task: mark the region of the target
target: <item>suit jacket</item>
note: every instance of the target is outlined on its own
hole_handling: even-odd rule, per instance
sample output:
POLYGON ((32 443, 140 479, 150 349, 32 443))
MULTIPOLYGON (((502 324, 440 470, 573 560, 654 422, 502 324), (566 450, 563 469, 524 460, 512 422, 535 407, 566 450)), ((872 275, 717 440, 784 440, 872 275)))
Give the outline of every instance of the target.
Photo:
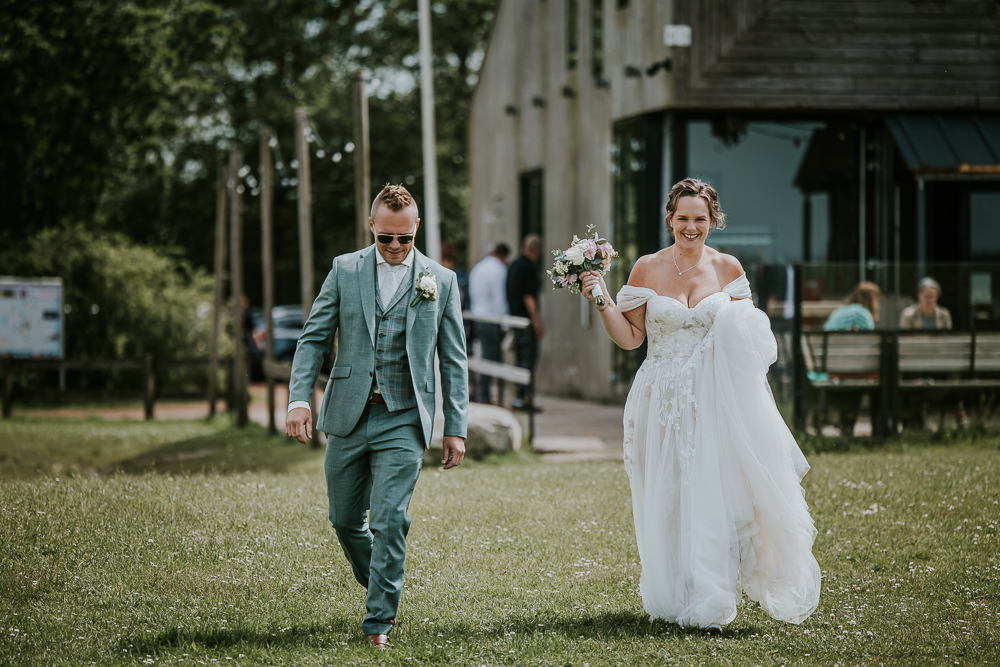
MULTIPOLYGON (((371 391, 375 366, 376 250, 373 245, 359 251, 337 257, 314 303, 296 347, 289 389, 289 401, 310 400, 318 372, 339 330, 338 350, 317 419, 317 429, 338 436, 348 436, 360 420, 371 391)), ((439 359, 445 436, 466 437, 468 410, 467 357, 459 289, 456 274, 415 250, 411 291, 395 308, 406 308, 406 351, 426 446, 430 444, 435 410, 435 351, 439 359), (436 301, 421 299, 413 306, 418 276, 428 270, 437 278, 438 294, 436 301)))
MULTIPOLYGON (((918 330, 923 328, 919 303, 915 303, 907 307, 901 312, 899 324, 899 328, 905 330, 916 329, 918 330)), ((939 306, 935 306, 935 330, 948 330, 952 329, 952 319, 950 313, 946 308, 939 306)))

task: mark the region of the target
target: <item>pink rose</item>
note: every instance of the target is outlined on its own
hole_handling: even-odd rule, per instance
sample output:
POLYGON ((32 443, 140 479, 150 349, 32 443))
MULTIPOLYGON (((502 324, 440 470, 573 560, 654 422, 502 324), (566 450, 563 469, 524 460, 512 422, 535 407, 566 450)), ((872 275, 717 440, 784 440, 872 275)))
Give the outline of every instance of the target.
POLYGON ((600 252, 602 257, 607 258, 611 256, 613 252, 613 248, 610 243, 606 242, 606 243, 600 245, 600 252))
POLYGON ((592 239, 587 239, 587 246, 584 255, 588 260, 592 260, 596 256, 598 249, 596 242, 592 239))

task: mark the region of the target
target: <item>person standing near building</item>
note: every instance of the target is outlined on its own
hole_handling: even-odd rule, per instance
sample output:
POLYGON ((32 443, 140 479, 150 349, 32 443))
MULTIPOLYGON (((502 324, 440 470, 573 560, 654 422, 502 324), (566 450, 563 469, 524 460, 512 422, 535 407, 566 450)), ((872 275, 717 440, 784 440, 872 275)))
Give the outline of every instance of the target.
MULTIPOLYGON (((495 245, 489 254, 474 266, 468 277, 470 306, 473 315, 501 316, 509 314, 506 291, 507 271, 507 264, 510 254, 510 246, 501 242, 495 245)), ((474 328, 475 338, 479 341, 483 359, 496 362, 501 361, 501 344, 503 333, 501 324, 476 321, 474 328)), ((475 401, 481 403, 490 403, 490 390, 493 380, 488 376, 480 375, 475 401)))
POLYGON ((304 443, 313 436, 310 400, 321 365, 339 332, 339 345, 315 428, 328 434, 325 464, 330 519, 356 580, 367 589, 367 613, 361 625, 368 643, 382 650, 388 645, 388 633, 395 625, 403 585, 407 534, 411 521, 407 511, 433 430, 436 391, 442 396, 444 423, 442 464, 445 470, 458 466, 464 458, 468 413, 467 357, 456 274, 418 252, 413 245, 419 222, 417 205, 405 187, 386 185, 373 202, 369 224, 376 243, 360 251, 335 258, 298 341, 291 372, 286 434, 304 443), (435 357, 439 358, 440 386, 435 387, 435 357))
MULTIPOLYGON (((541 258, 542 246, 540 236, 530 233, 522 240, 521 253, 508 267, 506 284, 507 300, 511 315, 529 318, 533 324, 531 328, 515 330, 516 366, 533 371, 537 361, 538 341, 544 337, 545 331, 538 304, 539 279, 538 264, 541 258)), ((517 409, 539 410, 532 403, 531 391, 529 387, 520 386, 517 397, 512 406, 517 409)))

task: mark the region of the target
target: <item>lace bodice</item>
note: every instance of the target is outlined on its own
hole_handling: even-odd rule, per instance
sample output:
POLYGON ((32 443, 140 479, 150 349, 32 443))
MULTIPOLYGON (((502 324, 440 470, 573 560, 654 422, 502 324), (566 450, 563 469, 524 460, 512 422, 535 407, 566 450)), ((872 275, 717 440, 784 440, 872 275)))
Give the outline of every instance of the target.
POLYGON ((724 287, 721 291, 707 296, 690 309, 674 298, 657 294, 651 289, 625 285, 619 293, 617 301, 620 310, 625 311, 646 305, 645 324, 648 343, 647 359, 660 361, 688 357, 696 351, 709 333, 719 308, 733 298, 747 298, 751 295, 748 280, 744 274, 724 287))

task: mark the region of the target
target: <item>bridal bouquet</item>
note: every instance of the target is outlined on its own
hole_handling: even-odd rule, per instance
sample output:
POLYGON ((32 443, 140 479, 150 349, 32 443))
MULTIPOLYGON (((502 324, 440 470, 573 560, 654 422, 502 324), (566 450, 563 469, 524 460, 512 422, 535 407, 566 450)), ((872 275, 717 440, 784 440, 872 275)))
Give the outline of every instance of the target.
MULTIPOLYGON (((619 255, 607 240, 599 238, 594 225, 589 225, 587 229, 589 237, 581 239, 574 235, 572 245, 564 250, 552 250, 555 260, 553 269, 546 271, 555 289, 566 288, 575 293, 581 293, 582 281, 579 274, 588 271, 598 271, 603 277, 611 267, 611 260, 619 255)), ((591 291, 597 305, 603 307, 606 303, 606 299, 598 284, 591 291)))

